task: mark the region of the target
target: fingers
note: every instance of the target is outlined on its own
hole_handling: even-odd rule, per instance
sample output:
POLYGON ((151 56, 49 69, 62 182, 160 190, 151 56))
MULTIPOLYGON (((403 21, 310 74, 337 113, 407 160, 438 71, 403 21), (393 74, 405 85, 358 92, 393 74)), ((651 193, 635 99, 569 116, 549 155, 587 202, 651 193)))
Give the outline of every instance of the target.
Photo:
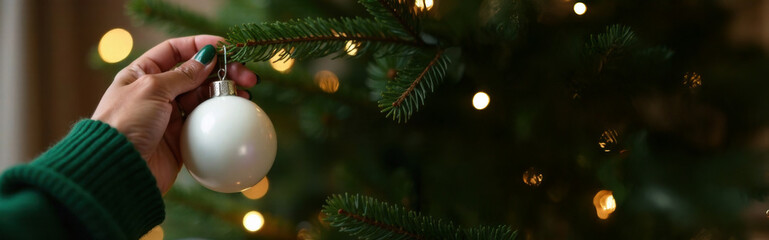
POLYGON ((250 100, 251 98, 251 96, 250 91, 246 90, 237 90, 237 95, 239 96, 250 100))
POLYGON ((235 81, 237 85, 247 88, 253 87, 258 81, 257 76, 249 69, 241 63, 229 63, 228 66, 228 75, 231 79, 235 81))
POLYGON ((205 45, 196 55, 173 70, 156 74, 151 78, 145 78, 146 81, 155 81, 152 86, 156 86, 160 92, 165 93, 168 99, 174 99, 179 95, 199 87, 204 81, 215 66, 216 58, 216 49, 211 45, 205 45))
POLYGON ((193 36, 170 39, 150 49, 136 60, 133 62, 142 61, 150 61, 156 64, 161 72, 146 72, 149 74, 164 72, 169 70, 178 63, 191 58, 200 50, 207 45, 211 45, 215 46, 219 41, 224 41, 224 38, 211 35, 196 35, 198 36, 193 36))
POLYGON ((177 99, 179 106, 183 112, 187 113, 191 113, 194 108, 195 108, 202 102, 209 98, 209 87, 205 84, 197 88, 184 94, 180 95, 177 99))
POLYGON ((164 41, 146 52, 134 61, 127 67, 117 74, 115 79, 123 84, 129 84, 133 81, 144 75, 161 73, 169 70, 179 63, 190 58, 206 45, 215 45, 220 41, 224 41, 224 38, 211 35, 199 35, 187 37, 177 38, 164 41))

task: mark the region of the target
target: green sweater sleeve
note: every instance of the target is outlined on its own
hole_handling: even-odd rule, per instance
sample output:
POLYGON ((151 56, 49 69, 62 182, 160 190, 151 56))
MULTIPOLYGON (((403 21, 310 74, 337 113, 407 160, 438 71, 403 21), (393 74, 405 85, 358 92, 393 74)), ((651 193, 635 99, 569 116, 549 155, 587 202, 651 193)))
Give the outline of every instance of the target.
POLYGON ((104 123, 93 120, 82 120, 76 124, 66 137, 31 163, 13 167, 4 172, 0 178, 0 239, 53 239, 86 237, 96 239, 137 239, 164 220, 165 215, 163 202, 154 177, 145 162, 127 139, 115 129, 104 123))

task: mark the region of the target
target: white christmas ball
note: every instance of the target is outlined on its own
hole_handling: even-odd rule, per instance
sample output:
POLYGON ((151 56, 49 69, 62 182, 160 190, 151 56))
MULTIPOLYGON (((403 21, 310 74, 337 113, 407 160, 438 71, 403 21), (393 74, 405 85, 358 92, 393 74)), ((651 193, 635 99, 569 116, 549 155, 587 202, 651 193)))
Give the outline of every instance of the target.
POLYGON ((194 109, 189 115, 183 127, 181 138, 181 153, 184 164, 194 178, 204 186, 214 191, 226 193, 238 192, 253 186, 259 182, 267 173, 273 164, 276 154, 277 146, 275 130, 269 118, 263 110, 254 103, 241 97, 233 96, 219 96, 206 100, 194 109))

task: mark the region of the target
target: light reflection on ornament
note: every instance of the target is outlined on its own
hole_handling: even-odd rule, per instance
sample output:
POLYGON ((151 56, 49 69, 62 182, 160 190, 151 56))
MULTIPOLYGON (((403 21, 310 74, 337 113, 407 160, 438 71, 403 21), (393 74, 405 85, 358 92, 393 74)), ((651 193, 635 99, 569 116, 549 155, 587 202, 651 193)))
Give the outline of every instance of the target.
POLYGON ((702 82, 701 75, 698 74, 694 72, 689 72, 684 75, 683 85, 689 88, 696 88, 701 86, 702 82))
POLYGON ((578 15, 584 15, 587 10, 586 4, 585 4, 581 2, 578 2, 574 4, 573 8, 574 12, 578 15))
POLYGON ((609 152, 616 147, 617 143, 617 139, 618 135, 617 131, 613 129, 609 129, 609 130, 604 131, 599 139, 598 143, 600 148, 605 152, 609 152))
POLYGON ((264 218, 260 212, 256 211, 250 211, 244 216, 243 220, 243 224, 246 230, 253 232, 260 230, 263 227, 264 223, 264 218))
POLYGON ((477 92, 474 96, 472 102, 473 106, 478 110, 482 110, 486 108, 490 102, 490 97, 484 92, 477 92))
POLYGON ((522 178, 524 183, 525 183, 530 186, 536 187, 540 185, 543 179, 543 174, 541 173, 533 167, 530 167, 529 169, 524 172, 522 178))
POLYGON ((430 10, 433 6, 434 5, 433 0, 415 0, 416 2, 416 7, 420 10, 430 10))
POLYGON ((99 42, 97 50, 102 60, 107 63, 116 63, 121 61, 125 59, 130 53, 132 49, 133 44, 133 40, 131 34, 127 30, 120 28, 116 28, 111 30, 104 34, 99 42))
POLYGON ((285 54, 287 52, 283 49, 282 49, 269 60, 271 67, 277 71, 282 72, 286 72, 291 68, 294 63, 294 59, 287 57, 281 60, 281 56, 285 54))
POLYGON ((268 191, 269 187, 269 181, 267 177, 266 176, 255 185, 241 192, 244 196, 250 199, 254 200, 259 199, 266 195, 268 191))
POLYGON ((357 53, 360 46, 360 45, 361 44, 354 41, 350 40, 346 42, 345 51, 348 55, 353 56, 355 56, 357 53))
POLYGON ((339 80, 336 74, 330 71, 323 70, 316 73, 314 77, 314 80, 321 90, 327 93, 333 93, 337 91, 339 87, 339 80))
POLYGON ((613 213, 616 209, 616 202, 613 195, 612 191, 606 190, 601 190, 594 196, 593 203, 597 212, 597 216, 601 219, 607 219, 611 213, 613 213))

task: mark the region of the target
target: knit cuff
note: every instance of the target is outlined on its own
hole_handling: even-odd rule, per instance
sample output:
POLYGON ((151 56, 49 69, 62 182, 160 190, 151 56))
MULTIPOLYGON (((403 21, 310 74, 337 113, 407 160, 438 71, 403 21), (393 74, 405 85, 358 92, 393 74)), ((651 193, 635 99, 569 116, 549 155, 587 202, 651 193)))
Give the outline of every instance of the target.
POLYGON ((94 120, 82 120, 76 124, 70 133, 61 141, 30 164, 16 167, 9 170, 3 175, 3 190, 11 189, 15 186, 31 185, 46 192, 59 201, 75 216, 79 219, 95 239, 137 239, 164 220, 165 215, 162 197, 155 180, 146 163, 125 136, 107 124, 94 120))

